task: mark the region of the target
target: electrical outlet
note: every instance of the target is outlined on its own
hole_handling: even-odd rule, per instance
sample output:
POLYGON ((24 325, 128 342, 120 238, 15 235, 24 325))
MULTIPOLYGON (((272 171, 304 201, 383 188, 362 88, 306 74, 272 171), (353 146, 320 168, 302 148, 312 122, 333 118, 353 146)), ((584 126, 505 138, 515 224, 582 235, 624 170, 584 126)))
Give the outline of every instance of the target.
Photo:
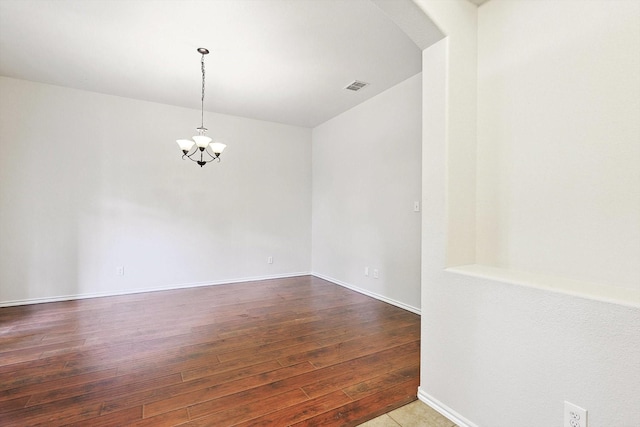
POLYGON ((268 257, 267 258, 267 263, 269 264, 273 264, 273 258, 274 257, 270 256, 268 257))
POLYGON ((116 274, 119 276, 124 276, 124 267, 122 266, 118 266, 116 269, 116 274))
POLYGON ((367 265, 364 269, 364 274, 365 276, 369 276, 369 268, 367 265))
POLYGON ((564 427, 588 427, 587 410, 577 406, 569 402, 565 401, 564 404, 564 427))
POLYGON ((380 278, 379 277, 379 273, 378 269, 374 269, 373 272, 373 277, 376 279, 380 278))
POLYGON ((414 201, 414 212, 419 212, 420 210, 420 202, 418 201, 414 201))

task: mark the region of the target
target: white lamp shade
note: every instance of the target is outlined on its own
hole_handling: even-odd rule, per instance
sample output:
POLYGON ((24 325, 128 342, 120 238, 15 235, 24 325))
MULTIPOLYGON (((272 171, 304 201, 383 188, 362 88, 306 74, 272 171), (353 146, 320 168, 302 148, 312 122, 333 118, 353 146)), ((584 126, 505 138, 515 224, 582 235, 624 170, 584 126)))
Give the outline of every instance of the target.
POLYGON ((198 147, 202 148, 206 148, 209 143, 210 143, 212 139, 206 136, 202 135, 197 135, 192 137, 198 147))
POLYGON ((176 141, 178 144, 181 150, 186 151, 184 150, 188 151, 192 148, 195 142, 192 140, 181 139, 176 141))
POLYGON ((226 147, 226 144, 218 142, 213 142, 215 143, 211 143, 210 147, 213 152, 213 153, 220 154, 223 152, 226 147))

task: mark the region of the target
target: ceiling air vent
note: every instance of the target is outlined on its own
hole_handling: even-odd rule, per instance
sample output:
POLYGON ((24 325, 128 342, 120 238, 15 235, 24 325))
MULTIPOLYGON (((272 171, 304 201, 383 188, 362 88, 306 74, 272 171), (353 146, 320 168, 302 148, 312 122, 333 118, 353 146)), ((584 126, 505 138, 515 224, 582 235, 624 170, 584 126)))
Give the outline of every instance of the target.
POLYGON ((358 91, 369 85, 369 83, 364 82, 355 80, 345 88, 345 89, 353 91, 358 91))

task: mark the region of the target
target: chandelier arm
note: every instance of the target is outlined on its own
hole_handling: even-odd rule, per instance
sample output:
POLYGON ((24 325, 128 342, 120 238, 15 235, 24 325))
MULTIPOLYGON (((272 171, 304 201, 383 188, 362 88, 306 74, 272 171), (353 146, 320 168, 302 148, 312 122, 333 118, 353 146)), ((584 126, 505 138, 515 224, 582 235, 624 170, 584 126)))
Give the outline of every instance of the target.
POLYGON ((198 150, 197 146, 196 148, 193 149, 193 152, 188 152, 183 154, 182 158, 183 158, 184 160, 185 156, 191 160, 194 160, 190 157, 193 156, 198 150))
POLYGON ((203 156, 203 152, 202 150, 201 152, 197 147, 193 152, 187 154, 183 154, 182 158, 187 158, 195 162, 198 162, 198 160, 194 160, 192 156, 196 154, 200 151, 200 158, 201 156, 200 161, 210 162, 217 159, 218 157, 214 156, 216 155, 211 153, 206 149, 204 150, 210 158, 209 160, 204 160, 203 156))
POLYGON ((193 159, 192 155, 193 156, 200 150, 196 147, 197 148, 193 149, 193 152, 188 153, 185 155, 183 155, 183 160, 185 156, 190 160, 197 163, 199 161, 194 159, 193 159))
POLYGON ((217 160, 217 163, 221 161, 219 154, 217 157, 214 153, 209 152, 209 147, 206 147, 205 150, 199 150, 197 147, 193 152, 182 155, 183 160, 186 158, 198 164, 202 167, 205 164, 217 160), (198 160, 193 158, 193 156, 200 151, 200 159, 198 160), (211 159, 205 160, 203 154, 205 151, 210 158, 211 159))
POLYGON ((210 146, 207 146, 205 150, 207 153, 211 158, 212 159, 208 161, 212 161, 220 158, 219 157, 214 154, 216 153, 210 152, 210 146))

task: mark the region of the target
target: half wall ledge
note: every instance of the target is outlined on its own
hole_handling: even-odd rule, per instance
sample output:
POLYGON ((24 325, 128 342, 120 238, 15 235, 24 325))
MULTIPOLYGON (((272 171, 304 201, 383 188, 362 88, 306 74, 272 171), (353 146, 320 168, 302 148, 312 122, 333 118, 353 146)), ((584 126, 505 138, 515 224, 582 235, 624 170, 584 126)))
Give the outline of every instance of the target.
POLYGON ((535 273, 512 270, 478 264, 471 264, 445 268, 446 272, 490 280, 565 294, 588 299, 631 307, 640 308, 640 291, 608 285, 564 278, 535 273))

